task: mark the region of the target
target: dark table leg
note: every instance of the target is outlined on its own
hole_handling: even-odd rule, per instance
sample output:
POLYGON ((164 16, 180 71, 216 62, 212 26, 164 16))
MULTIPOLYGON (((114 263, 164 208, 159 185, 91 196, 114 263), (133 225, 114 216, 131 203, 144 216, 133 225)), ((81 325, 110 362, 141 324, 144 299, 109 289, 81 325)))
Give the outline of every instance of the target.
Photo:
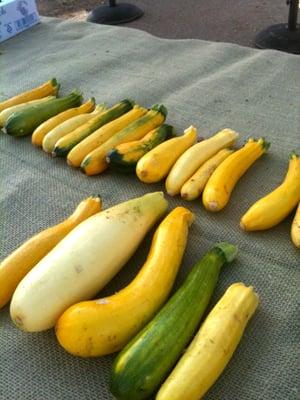
POLYGON ((279 24, 273 25, 260 32, 255 39, 255 44, 258 48, 267 49, 275 49, 296 54, 300 54, 300 27, 297 23, 298 12, 299 4, 299 0, 288 0, 289 7, 289 11, 288 24, 279 24))
POLYGON ((136 6, 128 3, 118 3, 114 0, 110 0, 108 5, 101 5, 92 10, 87 17, 87 21, 95 23, 112 25, 117 24, 126 23, 124 22, 129 22, 142 16, 144 12, 136 6))

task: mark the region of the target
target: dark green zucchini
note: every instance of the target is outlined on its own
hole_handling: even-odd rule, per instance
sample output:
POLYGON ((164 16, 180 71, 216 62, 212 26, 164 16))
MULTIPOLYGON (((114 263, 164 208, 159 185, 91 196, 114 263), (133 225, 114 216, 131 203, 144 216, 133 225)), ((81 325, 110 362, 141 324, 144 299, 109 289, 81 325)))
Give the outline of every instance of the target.
POLYGON ((54 157, 55 156, 63 157, 67 155, 70 150, 88 136, 98 129, 104 125, 128 112, 132 109, 134 105, 134 101, 127 99, 125 99, 110 108, 99 115, 96 116, 84 124, 60 139, 56 144, 52 153, 54 157))
POLYGON ((134 172, 138 161, 142 156, 161 143, 173 134, 173 127, 164 123, 163 125, 153 130, 146 134, 143 138, 139 140, 126 143, 122 143, 108 153, 106 159, 110 166, 115 169, 121 172, 134 172))
POLYGON ((75 91, 67 96, 61 98, 57 98, 35 105, 33 105, 19 112, 14 113, 7 121, 5 125, 5 129, 7 133, 12 136, 23 136, 31 134, 40 124, 52 117, 70 108, 79 106, 82 102, 82 95, 79 91, 75 91))
POLYGON ((153 319, 120 353, 114 362, 110 385, 111 391, 118 400, 138 400, 145 399, 152 395, 159 387, 179 358, 195 332, 207 307, 217 282, 220 270, 223 264, 234 260, 238 248, 228 243, 221 243, 214 246, 193 268, 183 284, 153 319))

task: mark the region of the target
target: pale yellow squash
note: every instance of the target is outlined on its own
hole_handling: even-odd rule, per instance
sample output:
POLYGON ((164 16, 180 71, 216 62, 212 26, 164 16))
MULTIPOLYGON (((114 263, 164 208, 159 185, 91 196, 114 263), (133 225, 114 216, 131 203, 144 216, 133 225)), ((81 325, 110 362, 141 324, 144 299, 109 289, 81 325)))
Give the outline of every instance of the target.
POLYGON ((181 189, 181 197, 189 201, 193 200, 200 196, 207 182, 214 171, 229 155, 233 153, 233 150, 227 149, 221 149, 218 153, 203 164, 195 173, 183 186, 181 189))
POLYGON ((185 151, 178 159, 172 168, 166 180, 166 190, 169 195, 174 196, 180 193, 182 187, 193 174, 197 171, 200 166, 219 151, 224 148, 231 146, 237 139, 239 135, 238 133, 231 129, 224 129, 213 136, 196 144, 185 151))
POLYGON ((103 104, 98 104, 92 112, 88 113, 84 113, 73 117, 61 123, 46 134, 43 140, 42 145, 43 150, 47 153, 52 153, 58 140, 70 133, 79 127, 83 125, 97 115, 99 115, 103 112, 107 110, 106 106, 103 104))
POLYGON ((300 203, 299 203, 297 208, 295 216, 292 223, 291 230, 291 238, 293 242, 296 247, 300 248, 300 203))
POLYGON ((1 262, 0 267, 0 308, 7 304, 11 298, 18 284, 31 269, 70 232, 73 228, 92 215, 101 211, 101 199, 98 197, 89 197, 79 204, 73 214, 62 222, 40 232, 29 239, 25 242, 1 262))
POLYGON ((158 219, 166 212, 168 204, 161 192, 154 192, 116 205, 92 216, 78 225, 65 237, 24 277, 15 290, 10 305, 10 314, 13 321, 20 329, 30 332, 37 332, 54 327, 60 317, 66 309, 79 302, 92 299, 113 277, 126 263, 133 254, 144 237, 158 219))
POLYGON ((258 305, 259 300, 257 295, 251 286, 247 287, 242 283, 235 283, 230 286, 225 293, 206 318, 199 331, 171 373, 158 392, 155 400, 200 400, 222 373, 231 358, 241 339, 248 322, 254 313, 258 305))

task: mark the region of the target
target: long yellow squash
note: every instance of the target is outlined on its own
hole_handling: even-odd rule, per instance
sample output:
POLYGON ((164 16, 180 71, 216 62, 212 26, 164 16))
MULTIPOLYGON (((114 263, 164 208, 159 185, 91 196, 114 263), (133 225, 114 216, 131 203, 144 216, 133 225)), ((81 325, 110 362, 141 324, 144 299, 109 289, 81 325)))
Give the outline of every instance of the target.
POLYGON ((72 215, 62 222, 45 230, 33 236, 19 247, 11 254, 0 263, 0 309, 9 302, 17 286, 24 276, 77 225, 92 215, 101 211, 101 199, 98 197, 89 197, 79 204, 72 215))
POLYGON ((105 170, 108 166, 106 158, 108 152, 120 144, 141 139, 144 136, 149 132, 163 123, 167 114, 167 109, 162 105, 154 105, 147 113, 131 123, 127 126, 118 132, 100 146, 88 154, 83 160, 81 164, 81 169, 88 175, 94 175, 99 174, 105 170))
POLYGON ((282 184, 273 191, 253 204, 241 219, 240 224, 241 228, 247 231, 263 230, 271 228, 280 223, 283 219, 287 217, 296 206, 300 200, 300 158, 294 153, 292 153, 289 163, 289 167, 285 178, 282 184))
POLYGON ((247 143, 239 150, 232 154, 221 163, 213 173, 207 183, 204 190, 202 199, 204 205, 207 210, 215 212, 219 211, 225 207, 229 201, 232 192, 236 184, 241 177, 250 167, 253 163, 267 151, 269 144, 267 143, 262 138, 258 140, 249 139, 247 143))
POLYGON ((59 89, 59 85, 54 77, 40 86, 30 90, 17 95, 0 103, 0 112, 5 109, 12 106, 23 103, 33 100, 39 99, 43 97, 54 95, 55 97, 57 94, 59 89))
POLYGON ((254 313, 258 305, 258 297, 251 286, 247 287, 242 283, 236 283, 231 285, 210 313, 202 325, 199 331, 184 354, 160 389, 155 400, 199 400, 205 394, 218 378, 221 374, 230 360, 242 337, 244 331, 249 320, 254 313))
POLYGON ((89 136, 79 143, 69 152, 67 156, 67 160, 68 164, 74 167, 80 167, 81 164, 86 155, 95 149, 100 146, 106 141, 111 138, 114 134, 121 130, 134 121, 143 115, 146 114, 147 110, 139 105, 135 105, 132 110, 123 115, 116 119, 106 124, 95 131, 89 136))
POLYGON ((193 215, 187 208, 177 207, 164 219, 155 232, 150 251, 146 261, 139 273, 129 285, 118 293, 108 297, 76 304, 65 311, 58 321, 56 328, 56 333, 59 343, 69 352, 75 355, 86 357, 95 356, 100 356, 120 350, 151 318, 164 302, 171 290, 183 256, 187 241, 188 229, 194 219, 193 215))
POLYGON ((170 139, 162 143, 144 155, 138 162, 136 168, 136 174, 141 181, 148 183, 153 183, 162 180, 168 173, 178 158, 190 147, 196 142, 197 136, 197 129, 193 126, 191 126, 185 130, 183 135, 170 139))
POLYGON ((225 128, 211 137, 198 143, 197 143, 185 151, 178 159, 172 168, 166 180, 166 190, 169 195, 174 196, 180 193, 182 187, 193 174, 197 171, 200 166, 219 151, 224 148, 231 146, 237 139, 239 135, 238 133, 231 129, 225 128))
POLYGON ((293 220, 291 228, 291 238, 296 247, 300 248, 300 202, 299 202, 294 219, 293 220))
POLYGON ((95 107, 95 99, 91 98, 85 103, 79 106, 74 108, 68 109, 58 114, 47 120, 37 127, 34 131, 32 135, 32 144, 41 147, 43 143, 43 140, 49 132, 60 124, 67 120, 71 118, 85 113, 89 113, 93 111, 95 107))
POLYGON ((200 196, 207 182, 214 171, 229 155, 233 153, 233 150, 227 149, 222 149, 214 156, 205 162, 183 186, 181 189, 181 197, 189 201, 193 200, 200 196))

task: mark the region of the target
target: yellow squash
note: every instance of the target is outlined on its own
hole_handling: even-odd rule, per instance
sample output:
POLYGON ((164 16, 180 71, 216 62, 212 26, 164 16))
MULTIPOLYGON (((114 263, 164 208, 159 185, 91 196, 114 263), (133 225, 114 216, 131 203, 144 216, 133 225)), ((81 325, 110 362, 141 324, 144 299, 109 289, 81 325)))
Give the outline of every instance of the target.
POLYGON ((61 123, 47 133, 44 138, 42 144, 43 150, 47 153, 52 153, 55 147, 55 146, 59 139, 65 136, 84 124, 97 115, 99 115, 107 109, 104 104, 98 104, 92 112, 88 113, 84 113, 73 117, 61 123))
POLYGON ((273 191, 253 204, 247 212, 245 213, 240 222, 241 228, 247 231, 265 230, 273 227, 279 223, 291 213, 291 212, 296 206, 300 200, 300 158, 294 153, 292 153, 289 164, 289 167, 285 178, 282 184, 273 191))
POLYGON ((296 247, 300 248, 300 202, 299 202, 294 219, 293 220, 291 228, 291 238, 296 247))
POLYGON ((251 286, 247 287, 242 283, 236 283, 231 285, 207 317, 203 324, 184 354, 160 389, 155 400, 200 400, 222 373, 231 358, 241 339, 247 324, 257 308, 259 299, 251 286))
POLYGON ((95 131, 89 136, 76 145, 67 155, 67 160, 68 164, 74 167, 80 167, 81 164, 86 155, 87 155, 95 149, 100 146, 109 139, 116 133, 124 128, 132 122, 139 118, 147 112, 145 108, 135 105, 132 110, 128 112, 120 117, 106 124, 95 131))
POLYGON ((197 131, 195 127, 191 126, 185 130, 183 135, 170 139, 159 145, 143 156, 138 162, 136 168, 136 174, 140 180, 146 183, 153 183, 162 180, 168 173, 178 158, 183 153, 196 142, 197 136, 197 131))
POLYGON ((214 171, 229 155, 233 153, 233 150, 227 149, 221 149, 218 153, 203 164, 195 173, 183 186, 181 189, 181 197, 185 199, 190 201, 195 199, 200 196, 207 182, 214 171))
POLYGON ((188 229, 194 219, 193 215, 187 208, 177 207, 162 221, 155 233, 147 260, 134 280, 125 288, 114 295, 96 300, 83 302, 76 304, 65 311, 58 321, 56 328, 56 335, 61 345, 72 354, 85 357, 105 355, 119 350, 146 324, 165 301, 171 290, 183 256, 187 241, 188 229))
POLYGON ((43 140, 48 133, 56 127, 67 120, 71 118, 85 113, 89 113, 93 111, 95 107, 95 100, 96 99, 92 98, 83 104, 78 107, 68 109, 58 114, 47 120, 37 127, 34 131, 32 135, 32 144, 41 147, 43 144, 43 140))
POLYGON ((202 199, 204 205, 207 210, 215 212, 219 211, 226 206, 230 198, 231 193, 239 179, 250 167, 253 163, 267 151, 269 144, 267 143, 262 138, 258 140, 249 139, 245 146, 232 154, 223 161, 212 174, 207 183, 204 190, 202 199))
POLYGON ((21 111, 28 107, 32 106, 32 105, 40 103, 51 100, 55 98, 55 96, 47 96, 40 99, 32 100, 28 102, 15 105, 7 108, 0 112, 0 127, 4 127, 9 118, 13 113, 21 111))
POLYGON ((99 197, 89 197, 80 203, 72 215, 62 222, 38 233, 25 242, 10 255, 1 262, 0 267, 0 309, 9 302, 18 284, 31 269, 70 232, 73 228, 92 215, 101 211, 101 201, 99 197))
POLYGON ((193 174, 197 171, 200 166, 220 150, 232 145, 237 139, 239 135, 238 133, 231 129, 225 128, 211 137, 196 144, 185 151, 178 159, 172 168, 166 180, 166 190, 169 195, 174 196, 180 193, 182 187, 193 174))
POLYGON ((0 112, 7 108, 18 104, 25 103, 29 101, 39 99, 48 96, 57 95, 59 88, 59 86, 55 78, 52 79, 40 86, 15 96, 0 103, 0 112))

